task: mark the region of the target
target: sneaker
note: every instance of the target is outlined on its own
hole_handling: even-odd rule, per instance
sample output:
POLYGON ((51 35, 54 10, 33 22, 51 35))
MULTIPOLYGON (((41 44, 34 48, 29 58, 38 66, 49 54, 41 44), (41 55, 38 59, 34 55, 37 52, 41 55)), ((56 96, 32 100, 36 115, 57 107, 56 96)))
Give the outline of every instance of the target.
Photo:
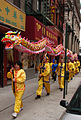
POLYGON ((20 111, 24 110, 23 109, 23 108, 24 107, 20 108, 20 111))
POLYGON ((36 99, 40 99, 40 97, 42 96, 38 95, 34 98, 36 99))
POLYGON ((12 116, 15 118, 17 117, 17 113, 15 112, 11 114, 13 115, 12 116))

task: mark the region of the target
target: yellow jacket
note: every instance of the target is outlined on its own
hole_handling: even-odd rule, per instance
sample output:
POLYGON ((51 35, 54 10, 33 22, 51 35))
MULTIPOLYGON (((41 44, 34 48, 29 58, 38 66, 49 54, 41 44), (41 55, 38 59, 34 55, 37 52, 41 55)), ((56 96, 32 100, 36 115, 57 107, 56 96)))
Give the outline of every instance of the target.
POLYGON ((45 66, 44 72, 43 72, 40 74, 44 77, 44 81, 47 81, 45 82, 49 81, 50 71, 50 64, 49 63, 45 63, 45 64, 44 68, 45 66))
POLYGON ((58 76, 63 77, 64 77, 65 71, 65 63, 62 64, 62 67, 60 62, 58 65, 57 72, 58 70, 58 76))
POLYGON ((77 66, 80 67, 80 62, 81 61, 77 60, 77 66))
POLYGON ((77 65, 75 61, 74 60, 74 66, 76 70, 77 65))
MULTIPOLYGON (((15 91, 24 91, 25 87, 25 83, 24 83, 26 79, 26 75, 23 69, 21 69, 17 71, 14 70, 14 74, 15 82, 15 91)), ((7 75, 7 77, 13 79, 13 76, 11 72, 8 72, 7 75)), ((12 90, 13 88, 13 80, 12 82, 12 90)))
POLYGON ((72 72, 74 69, 74 64, 71 62, 68 63, 68 68, 69 72, 72 72))
POLYGON ((50 64, 50 72, 52 72, 52 65, 53 63, 52 62, 48 64, 50 64))

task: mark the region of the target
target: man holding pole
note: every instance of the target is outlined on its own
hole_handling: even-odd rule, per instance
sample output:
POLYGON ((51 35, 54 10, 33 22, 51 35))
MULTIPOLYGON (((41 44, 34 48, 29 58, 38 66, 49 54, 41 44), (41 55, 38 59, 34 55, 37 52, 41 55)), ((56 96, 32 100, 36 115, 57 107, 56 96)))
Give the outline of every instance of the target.
POLYGON ((13 67, 9 70, 11 71, 7 73, 7 77, 12 79, 12 88, 15 98, 14 113, 12 113, 12 115, 15 119, 20 111, 21 110, 23 109, 22 97, 24 93, 25 87, 25 82, 24 84, 26 77, 26 75, 23 69, 22 68, 22 63, 19 61, 14 64, 14 69, 13 67), (13 75, 14 73, 14 77, 13 79, 13 75))
POLYGON ((50 66, 48 61, 48 57, 44 56, 42 70, 40 74, 39 74, 38 87, 37 91, 36 92, 37 96, 34 98, 36 99, 40 98, 42 93, 43 85, 44 84, 46 92, 47 92, 47 97, 50 93, 50 83, 49 79, 50 75, 50 66))

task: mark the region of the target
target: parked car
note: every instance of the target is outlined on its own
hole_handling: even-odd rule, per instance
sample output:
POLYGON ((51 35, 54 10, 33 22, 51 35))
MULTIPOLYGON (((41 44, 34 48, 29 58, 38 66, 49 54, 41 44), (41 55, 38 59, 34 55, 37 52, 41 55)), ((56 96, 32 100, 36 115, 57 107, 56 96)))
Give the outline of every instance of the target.
POLYGON ((61 120, 81 120, 81 85, 80 85, 73 96, 70 102, 69 101, 69 105, 68 102, 66 100, 62 100, 60 101, 60 105, 66 108, 66 111, 65 112, 60 119, 61 120))

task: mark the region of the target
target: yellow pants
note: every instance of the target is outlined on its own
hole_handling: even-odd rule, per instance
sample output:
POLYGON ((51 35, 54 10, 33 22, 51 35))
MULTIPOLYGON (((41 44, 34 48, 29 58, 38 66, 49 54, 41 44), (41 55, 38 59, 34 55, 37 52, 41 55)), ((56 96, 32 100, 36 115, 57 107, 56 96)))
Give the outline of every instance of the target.
MULTIPOLYGON (((36 94, 41 96, 43 87, 43 79, 41 78, 38 82, 38 88, 36 92, 36 94)), ((45 89, 47 93, 50 93, 50 83, 44 82, 45 89)))
POLYGON ((24 91, 17 91, 19 92, 15 92, 14 96, 15 94, 15 99, 14 112, 19 113, 21 107, 22 108, 23 107, 22 98, 22 97, 24 93, 24 91))
POLYGON ((58 76, 58 78, 59 88, 64 88, 64 77, 62 77, 58 76))
POLYGON ((68 82, 71 80, 72 74, 73 73, 69 72, 69 77, 68 82))
POLYGON ((72 80, 73 79, 74 73, 72 70, 71 75, 72 80))
POLYGON ((79 72, 79 68, 76 69, 76 74, 80 73, 79 72))

